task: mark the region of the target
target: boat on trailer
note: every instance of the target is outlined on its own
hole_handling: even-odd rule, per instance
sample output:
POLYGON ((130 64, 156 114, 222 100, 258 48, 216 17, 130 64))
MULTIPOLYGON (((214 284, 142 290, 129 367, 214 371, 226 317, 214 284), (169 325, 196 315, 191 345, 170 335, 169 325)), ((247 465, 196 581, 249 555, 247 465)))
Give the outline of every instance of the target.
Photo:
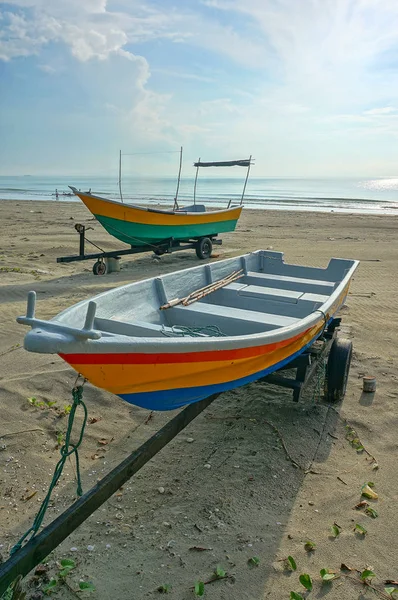
POLYGON ((221 233, 234 231, 243 208, 243 200, 252 161, 252 156, 248 159, 227 161, 205 162, 200 160, 194 164, 196 171, 192 206, 180 207, 178 203, 178 194, 181 172, 182 152, 181 148, 180 167, 177 184, 177 189, 172 209, 158 209, 124 203, 121 185, 121 161, 119 174, 120 202, 104 198, 88 192, 82 192, 73 186, 69 186, 73 193, 80 198, 87 208, 109 234, 132 247, 140 247, 147 246, 149 250, 168 240, 187 242, 193 240, 200 241, 206 239, 211 240, 221 233), (205 204, 196 204, 196 192, 199 169, 211 167, 237 167, 243 167, 247 169, 243 190, 239 204, 233 205, 230 199, 226 208, 207 211, 205 204))
POLYGON ((24 346, 28 351, 57 354, 94 385, 117 395, 130 403, 152 410, 171 410, 260 379, 287 365, 308 349, 322 335, 345 301, 358 261, 332 258, 326 268, 308 267, 285 263, 281 252, 259 250, 245 255, 144 280, 116 288, 74 305, 48 321, 35 318, 35 292, 29 292, 26 316, 18 317, 17 321, 32 328, 25 336, 24 346))

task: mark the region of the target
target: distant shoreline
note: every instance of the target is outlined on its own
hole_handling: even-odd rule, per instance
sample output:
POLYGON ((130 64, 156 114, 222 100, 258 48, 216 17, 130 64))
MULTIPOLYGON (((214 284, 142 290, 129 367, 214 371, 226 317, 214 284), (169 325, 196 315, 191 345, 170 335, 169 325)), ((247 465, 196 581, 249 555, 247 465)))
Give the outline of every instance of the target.
MULTIPOLYGON (((256 213, 259 211, 267 212, 273 214, 283 212, 287 215, 306 212, 305 213, 320 215, 320 213, 327 214, 362 216, 370 218, 398 217, 398 207, 389 211, 384 209, 379 209, 379 211, 367 211, 347 209, 323 209, 320 207, 299 207, 295 208, 282 206, 280 207, 254 206, 243 203, 245 212, 256 213)), ((66 199, 37 200, 19 199, 20 200, 0 198, 0 202, 14 203, 16 205, 28 203, 36 204, 41 206, 44 210, 53 204, 60 203, 64 206, 70 204, 71 207, 81 203, 79 199, 74 200, 66 199)), ((148 204, 141 202, 141 206, 153 208, 154 203, 148 204)), ((173 206, 171 204, 161 203, 156 204, 165 208, 173 206)), ((211 208, 216 208, 216 205, 212 204, 211 208)))

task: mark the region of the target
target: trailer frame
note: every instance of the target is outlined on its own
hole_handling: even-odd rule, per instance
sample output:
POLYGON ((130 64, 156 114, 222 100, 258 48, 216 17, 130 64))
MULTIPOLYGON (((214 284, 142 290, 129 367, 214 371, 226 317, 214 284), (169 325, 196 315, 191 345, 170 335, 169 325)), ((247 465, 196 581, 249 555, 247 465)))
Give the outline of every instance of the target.
POLYGON ((171 238, 166 239, 156 243, 139 246, 132 246, 126 249, 107 251, 102 250, 98 245, 90 240, 86 236, 86 226, 76 222, 74 227, 79 235, 79 254, 60 257, 56 259, 57 263, 66 263, 97 259, 93 266, 93 273, 96 275, 103 275, 110 271, 106 258, 118 260, 123 256, 135 254, 152 252, 157 256, 190 249, 195 249, 199 259, 209 259, 214 245, 222 245, 222 240, 217 238, 218 233, 212 234, 208 236, 183 240, 171 238), (86 253, 85 248, 86 241, 95 247, 101 252, 86 253))

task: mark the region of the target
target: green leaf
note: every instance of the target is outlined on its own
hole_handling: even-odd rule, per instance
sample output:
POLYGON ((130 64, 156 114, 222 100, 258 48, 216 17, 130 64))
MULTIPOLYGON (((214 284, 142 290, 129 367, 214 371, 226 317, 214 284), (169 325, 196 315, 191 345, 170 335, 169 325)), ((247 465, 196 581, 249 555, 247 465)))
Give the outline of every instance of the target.
POLYGON ((50 595, 54 589, 57 585, 57 580, 54 578, 52 578, 49 582, 45 588, 43 588, 43 592, 47 595, 50 595))
POLYGON ((308 552, 314 551, 316 548, 316 544, 313 542, 309 540, 305 542, 304 547, 305 551, 308 552))
POLYGON ((290 600, 304 600, 303 596, 300 594, 293 591, 291 591, 290 594, 290 600))
POLYGON ((332 580, 336 578, 337 576, 335 572, 331 571, 328 569, 321 569, 320 572, 321 577, 323 581, 327 582, 332 580))
POLYGON ((59 571, 59 576, 61 577, 65 577, 72 571, 74 567, 69 566, 59 571))
POLYGON ((292 556, 288 556, 287 559, 288 562, 293 571, 295 571, 297 570, 297 566, 295 561, 293 557, 292 556))
POLYGON ((390 595, 392 598, 394 593, 398 593, 398 588, 394 587, 385 587, 384 589, 386 593, 390 595))
POLYGON ((195 583, 194 590, 195 595, 199 596, 203 596, 204 594, 205 587, 204 586, 204 582, 200 581, 199 581, 195 583))
POLYGON ((260 562, 260 561, 259 557, 255 556, 254 556, 250 558, 249 557, 248 564, 251 566, 258 566, 260 562))
POLYGON ((334 524, 335 525, 331 526, 331 531, 332 535, 336 538, 340 535, 340 530, 338 526, 334 524))
POLYGON ((311 578, 309 574, 301 574, 299 578, 300 583, 309 591, 311 591, 313 586, 311 578))
POLYGON ((157 589, 158 592, 163 593, 170 593, 172 586, 168 584, 161 584, 157 589))
POLYGON ((372 489, 374 485, 373 483, 374 482, 368 482, 373 484, 371 487, 368 483, 363 484, 361 488, 361 493, 364 497, 372 499, 378 499, 378 494, 372 489))
POLYGON ((367 485, 372 488, 375 487, 375 483, 373 482, 367 482, 367 485))
POLYGON ((377 518, 378 516, 378 515, 377 511, 370 507, 367 507, 364 512, 373 518, 377 518))
POLYGON ((221 578, 225 577, 226 573, 220 566, 217 566, 214 572, 214 573, 217 578, 221 578))
POLYGON ((376 576, 374 572, 370 570, 366 569, 360 574, 361 579, 364 581, 368 579, 371 579, 376 576))
POLYGON ((359 524, 355 524, 355 526, 354 530, 358 533, 363 534, 361 535, 365 535, 367 534, 367 530, 361 525, 359 524))
POLYGON ((79 582, 79 586, 80 590, 84 591, 88 591, 91 592, 95 591, 95 587, 93 583, 89 582, 86 582, 82 581, 84 582, 79 582))
POLYGON ((76 564, 74 560, 72 559, 62 559, 60 562, 60 563, 62 567, 66 567, 75 568, 76 564))
POLYGON ((50 408, 56 405, 58 403, 55 401, 47 401, 47 406, 50 408))
POLYGON ((361 442, 359 438, 354 438, 354 439, 350 441, 350 442, 354 449, 356 449, 358 453, 362 452, 364 449, 364 447, 361 442))

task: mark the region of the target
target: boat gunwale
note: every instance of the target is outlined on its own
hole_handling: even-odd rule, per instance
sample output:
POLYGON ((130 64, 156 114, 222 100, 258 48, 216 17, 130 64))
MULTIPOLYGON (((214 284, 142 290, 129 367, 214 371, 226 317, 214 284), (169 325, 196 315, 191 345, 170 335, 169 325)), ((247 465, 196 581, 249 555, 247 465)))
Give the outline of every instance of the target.
POLYGON ((180 209, 175 211, 171 210, 153 209, 155 208, 141 206, 122 202, 105 198, 92 194, 88 194, 81 192, 74 192, 84 203, 82 196, 86 198, 98 200, 98 201, 115 205, 125 208, 137 210, 144 212, 149 212, 159 214, 182 216, 196 216, 220 214, 229 214, 234 211, 240 210, 241 213, 244 204, 224 209, 219 209, 208 212, 207 211, 195 212, 184 211, 180 209))

